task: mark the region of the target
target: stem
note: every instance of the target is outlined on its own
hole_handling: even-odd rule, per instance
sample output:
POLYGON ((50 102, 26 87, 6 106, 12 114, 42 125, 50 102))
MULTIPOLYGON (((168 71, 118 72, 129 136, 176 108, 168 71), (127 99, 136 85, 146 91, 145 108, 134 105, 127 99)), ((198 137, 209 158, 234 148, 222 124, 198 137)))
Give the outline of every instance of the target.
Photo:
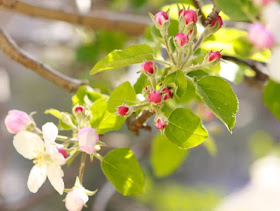
POLYGON ((155 59, 154 61, 168 66, 171 66, 172 64, 163 60, 161 60, 155 59))
POLYGON ((184 70, 182 71, 186 73, 193 71, 204 68, 206 66, 202 65, 197 65, 190 67, 184 70))
POLYGON ((175 66, 176 64, 175 60, 172 54, 171 48, 170 47, 170 43, 168 42, 167 35, 164 33, 162 33, 162 35, 164 40, 165 46, 166 44, 167 51, 169 56, 172 61, 172 62, 175 66))
POLYGON ((199 47, 202 42, 204 38, 205 30, 204 31, 199 38, 199 39, 195 44, 194 49, 193 47, 193 52, 195 52, 198 47, 199 47))
POLYGON ((88 155, 84 152, 83 151, 81 158, 81 162, 79 172, 79 178, 81 185, 83 181, 83 176, 86 160, 86 156, 88 155))
POLYGON ((133 106, 134 109, 136 109, 148 106, 150 103, 148 102, 144 102, 146 103, 142 103, 138 105, 133 106))
POLYGON ((150 80, 153 90, 156 90, 156 86, 157 84, 155 76, 150 76, 150 78, 149 76, 150 80))
POLYGON ((102 162, 104 158, 103 159, 103 155, 102 157, 99 153, 95 153, 94 156, 99 160, 102 162))
POLYGON ((194 51, 193 52, 192 43, 190 43, 189 50, 186 58, 182 65, 181 65, 180 69, 181 69, 186 65, 194 51))

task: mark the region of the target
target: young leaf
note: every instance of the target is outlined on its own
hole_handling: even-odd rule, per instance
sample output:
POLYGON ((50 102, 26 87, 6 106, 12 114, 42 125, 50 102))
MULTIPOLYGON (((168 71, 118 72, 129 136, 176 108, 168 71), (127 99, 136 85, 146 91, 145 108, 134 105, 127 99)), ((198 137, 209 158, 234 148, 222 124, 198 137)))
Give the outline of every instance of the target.
POLYGON ((245 21, 250 20, 258 14, 258 10, 254 7, 253 2, 250 0, 217 0, 215 1, 219 9, 221 10, 227 15, 231 18, 236 21, 245 21))
POLYGON ((97 128, 97 133, 102 134, 103 134, 110 131, 115 130, 119 130, 122 126, 123 122, 124 124, 125 119, 124 117, 116 115, 116 114, 106 111, 102 119, 97 128))
POLYGON ((186 77, 182 71, 180 70, 179 70, 170 74, 165 78, 165 82, 166 84, 170 83, 174 83, 175 84, 177 88, 176 87, 176 92, 175 92, 178 97, 181 98, 184 94, 187 88, 187 81, 186 77))
POLYGON ((198 94, 201 98, 205 106, 207 106, 216 116, 218 118, 223 122, 230 132, 232 132, 232 128, 234 127, 236 118, 236 114, 238 110, 238 100, 229 83, 220 77, 214 76, 206 76, 201 79, 195 82, 196 89, 198 94))
POLYGON ((179 147, 185 149, 191 148, 196 146, 202 143, 208 136, 208 134, 206 130, 202 125, 200 118, 191 112, 190 110, 182 108, 176 108, 170 115, 168 120, 168 124, 165 129, 165 134, 168 139, 179 147))
POLYGON ((100 93, 95 91, 89 87, 87 86, 81 86, 78 90, 77 92, 72 98, 73 105, 79 104, 81 105, 85 105, 85 104, 89 105, 96 100, 102 97, 102 93, 101 95, 100 93))
POLYGON ((154 60, 153 55, 153 50, 150 46, 146 45, 136 45, 128 47, 124 50, 115 50, 110 53, 104 58, 97 63, 91 71, 90 74, 92 75, 99 72, 106 70, 118 68, 138 63, 140 63, 146 60, 154 60))
POLYGON ((111 113, 116 112, 116 106, 119 106, 123 104, 124 102, 128 104, 128 105, 132 105, 137 102, 136 94, 133 88, 129 82, 125 82, 119 86, 112 92, 110 97, 108 101, 108 111, 113 112, 111 113))
POLYGON ((139 78, 138 77, 136 84, 135 82, 134 87, 136 94, 142 93, 142 91, 147 85, 147 75, 143 74, 141 74, 139 78))
POLYGON ((151 155, 150 160, 153 168, 154 174, 158 177, 163 177, 167 176, 171 174, 181 165, 188 153, 188 151, 183 149, 178 148, 177 146, 172 143, 164 136, 159 134, 154 138, 151 151, 151 155))
POLYGON ((104 158, 101 165, 103 172, 108 180, 114 185, 117 190, 124 195, 132 195, 139 194, 143 192, 144 184, 144 175, 141 169, 137 160, 132 151, 128 148, 118 148, 120 149, 115 149, 109 152, 104 158))
POLYGON ((104 117, 105 114, 107 110, 107 103, 105 99, 103 98, 101 98, 96 101, 95 101, 91 107, 92 117, 91 122, 90 120, 91 127, 96 128, 100 123, 104 117))
POLYGON ((277 83, 271 80, 269 80, 267 84, 265 86, 263 93, 263 97, 264 103, 268 108, 274 115, 279 121, 280 119, 280 84, 277 83))

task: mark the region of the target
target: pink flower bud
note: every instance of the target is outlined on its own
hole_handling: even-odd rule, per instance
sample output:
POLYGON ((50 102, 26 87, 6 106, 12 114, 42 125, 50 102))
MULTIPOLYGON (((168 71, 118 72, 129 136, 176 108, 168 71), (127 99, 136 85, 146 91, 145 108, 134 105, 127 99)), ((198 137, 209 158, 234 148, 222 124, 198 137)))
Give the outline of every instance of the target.
POLYGON ((277 0, 252 0, 255 4, 260 6, 264 6, 271 2, 277 2, 277 0))
POLYGON ((92 153, 96 152, 95 146, 98 142, 99 140, 99 136, 96 132, 96 130, 90 127, 86 127, 81 129, 80 128, 77 138, 79 142, 79 146, 81 150, 81 151, 85 152, 89 154, 94 154, 92 153))
POLYGON ((118 109, 118 114, 122 116, 124 116, 129 112, 129 108, 126 106, 119 106, 118 109))
POLYGON ((165 88, 162 90, 165 94, 164 99, 165 100, 172 98, 173 95, 171 91, 169 90, 171 89, 165 88))
POLYGON ((249 39, 252 44, 261 49, 267 48, 271 48, 274 44, 274 38, 271 32, 266 29, 265 26, 260 23, 255 23, 250 26, 248 31, 249 35, 249 39))
POLYGON ((183 16, 184 14, 184 9, 181 9, 179 12, 179 17, 183 16))
POLYGON ((174 39, 175 43, 177 43, 182 47, 183 47, 188 43, 189 39, 187 34, 181 33, 177 33, 174 39))
POLYGON ((147 73, 149 74, 153 74, 154 72, 154 63, 150 61, 146 61, 148 62, 144 62, 141 66, 142 70, 143 70, 147 73))
POLYGON ((83 207, 89 199, 87 194, 86 193, 84 188, 80 187, 81 188, 74 187, 66 196, 65 201, 65 205, 68 211, 81 211, 83 207))
POLYGON ((151 102, 156 103, 160 103, 162 99, 162 94, 161 96, 160 92, 156 91, 152 91, 152 93, 151 91, 148 97, 148 101, 151 102))
POLYGON ((209 53, 209 60, 208 61, 210 62, 215 61, 219 61, 220 60, 222 56, 220 52, 218 51, 215 52, 211 51, 209 53))
POLYGON ((189 33, 191 36, 194 30, 192 28, 189 33))
POLYGON ((166 12, 162 11, 160 12, 159 12, 154 16, 155 20, 155 21, 161 25, 166 22, 169 18, 166 12))
POLYGON ((218 29, 221 28, 221 27, 223 24, 222 18, 219 16, 217 16, 215 20, 214 19, 210 25, 210 27, 212 27, 216 26, 217 21, 218 23, 218 29))
POLYGON ((194 10, 188 9, 190 10, 186 10, 184 13, 184 17, 186 25, 187 24, 194 23, 194 25, 197 21, 197 14, 194 10))
POLYGON ((156 128, 159 129, 163 129, 168 125, 162 121, 163 120, 159 118, 156 123, 156 128))
POLYGON ((67 153, 66 149, 60 146, 56 146, 56 148, 60 154, 62 154, 65 159, 67 157, 67 153))
POLYGON ((10 110, 8 113, 8 114, 5 119, 5 124, 7 129, 10 133, 15 134, 21 131, 26 129, 29 124, 33 122, 32 121, 28 114, 22 111, 18 110, 10 110))
POLYGON ((74 113, 84 112, 85 108, 84 106, 76 106, 74 110, 76 112, 74 113))

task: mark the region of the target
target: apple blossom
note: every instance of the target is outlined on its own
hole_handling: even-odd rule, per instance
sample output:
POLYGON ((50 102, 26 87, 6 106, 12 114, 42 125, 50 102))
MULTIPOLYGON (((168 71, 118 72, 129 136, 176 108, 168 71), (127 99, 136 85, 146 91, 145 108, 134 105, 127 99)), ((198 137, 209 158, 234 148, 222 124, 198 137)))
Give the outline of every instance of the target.
POLYGON ((65 163, 65 159, 61 153, 59 152, 54 144, 58 131, 57 127, 52 123, 46 123, 42 129, 43 133, 44 141, 36 134, 26 131, 21 131, 14 137, 13 144, 18 153, 27 159, 34 159, 34 166, 31 170, 28 180, 27 185, 31 192, 36 193, 45 181, 47 177, 54 188, 62 195, 64 188, 64 183, 62 178, 64 174, 60 166, 65 163))
POLYGON ((189 9, 185 11, 184 14, 184 18, 185 22, 187 25, 191 23, 194 23, 194 25, 197 21, 197 15, 196 11, 189 9))
POLYGON ((66 195, 65 201, 65 205, 68 211, 81 211, 84 205, 85 205, 89 198, 86 192, 85 188, 81 187, 73 187, 71 191, 66 195))
POLYGON ((85 108, 84 106, 76 106, 74 110, 76 112, 74 113, 84 112, 85 108))
POLYGON ((118 114, 122 116, 125 116, 129 111, 129 107, 125 106, 119 106, 118 109, 118 114))
POLYGON ((90 127, 85 127, 81 129, 80 128, 77 138, 79 142, 79 146, 81 150, 81 151, 85 152, 89 154, 94 154, 92 153, 96 152, 96 148, 95 147, 99 140, 99 136, 96 132, 96 130, 90 127))
POLYGON ((252 0, 255 4, 260 6, 264 6, 272 2, 277 2, 277 0, 252 0))
POLYGON ((160 129, 164 129, 167 125, 166 122, 165 124, 163 120, 159 118, 156 122, 156 128, 162 130, 160 129))
POLYGON ((222 56, 220 52, 218 51, 215 52, 211 51, 209 53, 209 61, 208 59, 209 62, 218 61, 220 60, 222 56))
POLYGON ((158 12, 154 17, 155 21, 159 24, 162 25, 167 21, 168 21, 169 18, 166 12, 162 11, 160 12, 158 12))
POLYGON ((169 91, 171 90, 167 88, 163 88, 162 92, 166 93, 165 94, 164 99, 165 100, 172 98, 173 95, 171 91, 169 91))
POLYGON ((154 63, 150 61, 147 61, 145 62, 141 65, 142 70, 147 73, 149 74, 153 74, 154 72, 155 67, 154 69, 154 63))
POLYGON ((148 97, 148 101, 151 102, 156 103, 160 103, 162 99, 162 96, 159 91, 154 91, 150 92, 150 93, 148 97))
POLYGON ((188 35, 183 33, 177 33, 174 39, 175 44, 177 44, 177 45, 182 47, 186 46, 187 42, 188 44, 189 39, 188 35))
POLYGON ((267 48, 271 48, 274 44, 274 38, 271 32, 266 29, 265 26, 260 23, 255 23, 250 26, 248 31, 249 35, 249 39, 252 44, 261 49, 267 48))
POLYGON ((218 24, 218 29, 221 28, 222 24, 223 26, 223 22, 221 16, 217 16, 216 19, 214 19, 210 25, 210 27, 215 27, 216 25, 217 22, 218 24))
POLYGON ((10 133, 15 134, 26 129, 31 122, 32 124, 32 121, 28 114, 22 111, 18 110, 10 110, 8 113, 8 114, 5 119, 5 124, 7 129, 10 133))

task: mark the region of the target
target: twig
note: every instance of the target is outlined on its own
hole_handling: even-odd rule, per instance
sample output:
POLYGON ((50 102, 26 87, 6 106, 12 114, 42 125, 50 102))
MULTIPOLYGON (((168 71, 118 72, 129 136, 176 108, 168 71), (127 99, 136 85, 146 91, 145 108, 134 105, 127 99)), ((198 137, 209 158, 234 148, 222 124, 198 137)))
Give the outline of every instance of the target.
POLYGON ((133 115, 128 118, 127 121, 127 126, 130 131, 134 133, 134 135, 139 135, 139 130, 142 129, 150 131, 151 129, 151 127, 149 126, 145 126, 143 125, 150 117, 154 115, 154 112, 146 111, 144 111, 141 115, 140 117, 136 118, 133 115))
POLYGON ((55 9, 47 8, 36 6, 23 2, 15 0, 0 0, 0 7, 11 11, 16 12, 35 17, 68 22, 73 24, 77 24, 91 27, 94 29, 101 29, 115 31, 121 31, 128 34, 133 35, 142 35, 145 29, 150 22, 148 18, 140 16, 124 14, 116 13, 108 11, 104 11, 98 10, 93 11, 88 15, 80 15, 74 12, 64 11, 55 9))
POLYGON ((44 78, 52 82, 58 86, 70 92, 76 92, 80 86, 88 84, 86 83, 88 82, 78 80, 67 76, 41 63, 27 54, 24 50, 20 49, 12 38, 6 33, 1 29, 0 30, 0 49, 7 55, 16 62, 21 64, 27 68, 35 72, 44 78))
POLYGON ((205 25, 203 26, 206 26, 210 24, 211 22, 212 24, 212 21, 216 19, 216 18, 219 14, 220 11, 216 4, 215 0, 211 0, 213 4, 213 8, 211 12, 208 16, 205 22, 205 25))

